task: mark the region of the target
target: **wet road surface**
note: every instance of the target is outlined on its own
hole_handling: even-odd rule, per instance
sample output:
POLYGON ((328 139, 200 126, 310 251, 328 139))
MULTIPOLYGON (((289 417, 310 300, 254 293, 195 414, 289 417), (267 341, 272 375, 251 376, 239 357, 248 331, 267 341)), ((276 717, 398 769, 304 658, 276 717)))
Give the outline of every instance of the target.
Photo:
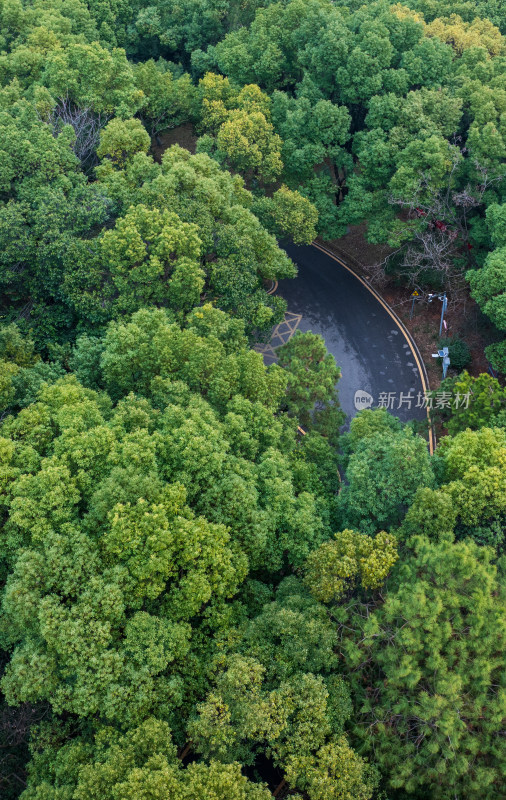
POLYGON ((342 374, 338 387, 341 405, 348 418, 356 414, 355 396, 358 390, 373 397, 372 407, 377 407, 381 398, 390 411, 404 421, 413 419, 426 420, 426 409, 415 406, 421 402, 419 392, 423 398, 423 384, 414 355, 402 331, 379 301, 358 279, 339 263, 313 246, 281 245, 298 266, 298 275, 296 279, 280 281, 277 293, 287 301, 289 312, 302 316, 298 329, 319 334, 324 338, 327 348, 334 356, 342 374))

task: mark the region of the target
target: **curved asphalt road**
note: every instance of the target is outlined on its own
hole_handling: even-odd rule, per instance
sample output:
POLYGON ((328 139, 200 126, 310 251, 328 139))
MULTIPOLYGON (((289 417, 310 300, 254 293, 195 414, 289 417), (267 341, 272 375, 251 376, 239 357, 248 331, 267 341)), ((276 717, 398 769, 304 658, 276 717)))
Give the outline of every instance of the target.
POLYGON ((414 354, 403 332, 374 295, 351 273, 337 261, 314 246, 300 246, 281 244, 298 267, 298 277, 280 281, 277 293, 287 301, 289 312, 303 315, 298 329, 319 334, 324 338, 328 350, 333 354, 342 373, 338 388, 341 405, 348 419, 356 414, 355 394, 359 389, 373 396, 372 407, 377 407, 382 393, 390 397, 388 410, 405 422, 412 419, 427 420, 426 409, 416 406, 419 392, 423 395, 423 384, 414 354), (402 392, 405 400, 399 408, 402 392))

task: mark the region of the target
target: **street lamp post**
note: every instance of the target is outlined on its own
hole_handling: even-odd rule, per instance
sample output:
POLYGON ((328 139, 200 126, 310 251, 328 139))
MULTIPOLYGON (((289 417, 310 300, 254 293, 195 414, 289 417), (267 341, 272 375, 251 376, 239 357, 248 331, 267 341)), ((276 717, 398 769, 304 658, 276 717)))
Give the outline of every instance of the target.
POLYGON ((436 296, 442 303, 442 308, 440 322, 439 334, 439 338, 441 338, 442 330, 443 326, 444 316, 447 306, 447 297, 446 292, 441 294, 430 293, 428 296, 428 302, 432 302, 432 301, 436 296))

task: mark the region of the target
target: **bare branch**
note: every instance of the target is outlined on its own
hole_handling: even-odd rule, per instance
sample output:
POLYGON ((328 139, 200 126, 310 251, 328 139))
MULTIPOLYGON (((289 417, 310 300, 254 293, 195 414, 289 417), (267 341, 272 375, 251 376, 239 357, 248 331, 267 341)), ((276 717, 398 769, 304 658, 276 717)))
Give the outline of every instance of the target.
POLYGON ((71 125, 75 133, 75 138, 72 149, 79 160, 84 171, 91 169, 96 163, 96 150, 99 144, 100 132, 111 116, 97 113, 88 108, 80 108, 71 102, 67 97, 59 99, 57 104, 52 111, 48 122, 52 127, 54 136, 59 134, 65 125, 71 125))
POLYGON ((387 265, 395 256, 406 272, 408 285, 418 289, 432 285, 437 289, 444 288, 452 304, 459 303, 466 293, 465 270, 462 265, 463 258, 469 268, 473 264, 469 235, 468 212, 483 205, 485 193, 492 184, 502 180, 501 176, 490 175, 488 169, 475 161, 473 165, 479 177, 475 185, 468 184, 462 189, 454 190, 457 169, 461 163, 461 158, 466 152, 465 147, 457 152, 454 147, 452 160, 444 186, 436 190, 431 187, 430 175, 423 174, 409 197, 402 198, 391 196, 388 202, 403 210, 409 225, 413 227, 413 221, 418 221, 411 234, 411 240, 391 254, 382 262, 370 268, 371 279, 376 283, 384 283, 387 278, 387 265))

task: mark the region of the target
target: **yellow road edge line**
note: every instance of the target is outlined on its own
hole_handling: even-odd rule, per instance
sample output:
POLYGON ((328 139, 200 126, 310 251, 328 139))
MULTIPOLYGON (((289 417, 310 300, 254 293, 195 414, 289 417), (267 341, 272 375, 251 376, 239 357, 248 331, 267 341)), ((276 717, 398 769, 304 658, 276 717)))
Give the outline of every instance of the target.
MULTIPOLYGON (((429 381, 426 369, 415 341, 411 334, 402 321, 376 290, 353 269, 336 256, 329 250, 318 243, 314 242, 311 245, 330 257, 338 263, 357 279, 376 299, 387 312, 402 332, 410 348, 419 370, 423 390, 425 394, 430 391, 429 381)), ((434 455, 435 445, 435 437, 429 410, 427 406, 426 409, 429 428, 429 450, 431 455, 434 455)))

